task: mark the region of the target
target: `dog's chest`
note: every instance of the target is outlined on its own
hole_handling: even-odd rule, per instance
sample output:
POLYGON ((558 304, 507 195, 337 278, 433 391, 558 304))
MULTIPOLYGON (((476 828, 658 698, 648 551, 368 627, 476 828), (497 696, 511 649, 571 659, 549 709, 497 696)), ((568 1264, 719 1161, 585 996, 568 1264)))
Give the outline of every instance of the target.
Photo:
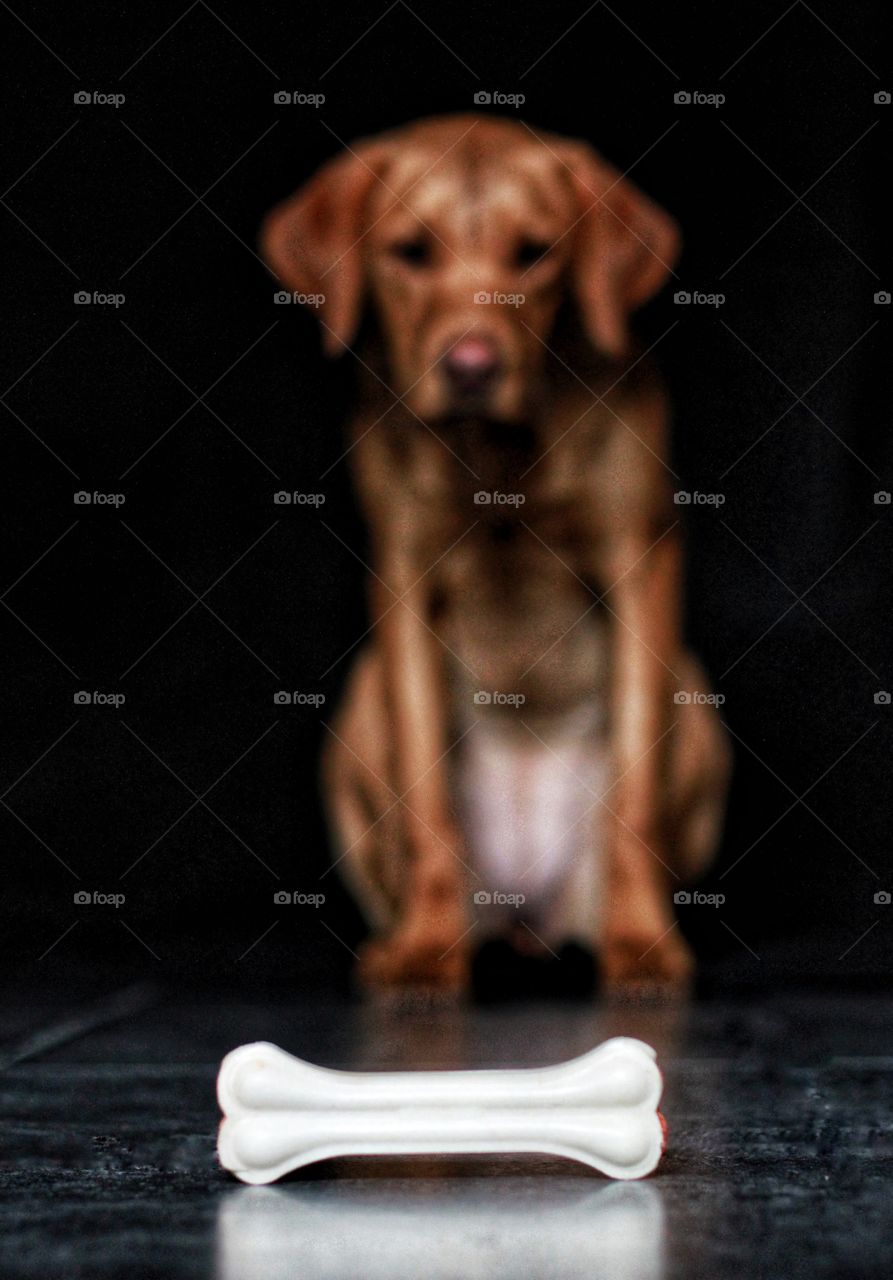
MULTIPOLYGON (((491 896, 477 908, 483 928, 501 930, 523 916, 542 938, 590 937, 598 898, 600 831, 597 797, 609 788, 608 705, 609 628, 596 598, 562 555, 547 549, 523 526, 506 538, 493 538, 489 530, 470 535, 446 559, 443 582, 446 605, 436 624, 447 647, 453 731, 464 735, 452 758, 454 793, 467 840, 476 889, 491 896)), ((562 548, 572 560, 572 546, 562 548)))
POLYGON ((595 595, 573 569, 571 549, 563 548, 564 554, 545 548, 529 528, 518 526, 509 534, 501 536, 486 528, 477 527, 445 556, 438 569, 443 605, 434 625, 455 657, 454 678, 457 685, 522 696, 526 706, 547 712, 573 706, 599 693, 606 683, 609 639, 605 616, 595 595))

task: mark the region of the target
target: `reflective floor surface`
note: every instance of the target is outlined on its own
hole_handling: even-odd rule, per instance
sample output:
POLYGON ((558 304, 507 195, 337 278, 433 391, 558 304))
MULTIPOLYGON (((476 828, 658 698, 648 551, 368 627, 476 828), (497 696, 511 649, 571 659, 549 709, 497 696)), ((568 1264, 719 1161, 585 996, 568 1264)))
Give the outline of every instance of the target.
POLYGON ((589 1004, 414 1008, 321 1001, 235 1003, 135 992, 77 1015, 58 1007, 11 1003, 3 1014, 0 1095, 3 1134, 0 1173, 0 1275, 19 1277, 221 1277, 225 1280, 364 1280, 527 1277, 658 1280, 663 1277, 889 1276, 893 1226, 893 1004, 877 995, 791 996, 657 1008, 589 1004), (657 1175, 638 1183, 614 1183, 570 1162, 545 1157, 354 1159, 317 1164, 275 1187, 244 1188, 216 1166, 214 1077, 221 1056, 236 1044, 264 1038, 318 1064, 353 1070, 542 1065, 575 1055, 616 1033, 637 1036, 655 1045, 665 1074, 669 1146, 657 1175))

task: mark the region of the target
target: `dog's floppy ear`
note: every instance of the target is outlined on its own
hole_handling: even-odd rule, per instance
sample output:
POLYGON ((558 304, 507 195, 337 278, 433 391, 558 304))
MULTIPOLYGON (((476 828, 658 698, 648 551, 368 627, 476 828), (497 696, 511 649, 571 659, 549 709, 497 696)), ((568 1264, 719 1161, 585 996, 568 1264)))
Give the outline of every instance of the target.
POLYGON ((356 334, 362 306, 363 270, 360 242, 365 228, 365 210, 370 190, 376 182, 385 158, 384 149, 375 143, 366 143, 327 162, 307 184, 268 214, 261 231, 260 246, 266 262, 285 287, 304 294, 322 296, 323 342, 328 355, 340 355, 356 334))
POLYGON ((635 308, 649 299, 663 285, 679 254, 680 240, 676 222, 584 143, 567 143, 559 154, 568 169, 582 216, 574 232, 573 286, 590 339, 599 350, 614 359, 623 356, 629 344, 628 317, 635 308))

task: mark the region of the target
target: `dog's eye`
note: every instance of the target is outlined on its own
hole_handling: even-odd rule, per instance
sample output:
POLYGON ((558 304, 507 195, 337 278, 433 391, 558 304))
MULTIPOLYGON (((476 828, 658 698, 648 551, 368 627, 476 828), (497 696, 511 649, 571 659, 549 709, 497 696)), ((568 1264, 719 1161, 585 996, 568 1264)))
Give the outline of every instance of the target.
POLYGON ((430 250, 426 242, 420 239, 407 239, 396 243, 392 247, 392 253, 402 261, 413 266, 423 266, 427 264, 430 258, 430 250))
POLYGON ((551 246, 546 242, 528 239, 524 239, 519 245, 516 252, 516 262, 519 267, 530 267, 540 261, 550 250, 551 246))

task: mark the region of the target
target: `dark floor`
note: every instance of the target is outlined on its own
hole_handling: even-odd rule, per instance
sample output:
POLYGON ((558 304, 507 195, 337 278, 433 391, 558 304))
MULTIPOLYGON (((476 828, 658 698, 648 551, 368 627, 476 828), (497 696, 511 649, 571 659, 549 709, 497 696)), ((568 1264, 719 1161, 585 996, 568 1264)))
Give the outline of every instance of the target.
POLYGON ((869 996, 788 996, 737 1003, 704 1002, 683 1008, 577 1005, 407 1011, 345 1004, 188 1002, 161 995, 135 1010, 146 995, 126 995, 115 1019, 75 1037, 70 1011, 12 1003, 3 1013, 7 1068, 0 1073, 0 1106, 4 1128, 0 1210, 0 1275, 25 1277, 166 1277, 218 1275, 233 1280, 437 1277, 625 1277, 889 1275, 893 1222, 893 1042, 890 1000, 869 996), (575 1054, 614 1034, 636 1035, 654 1044, 665 1072, 670 1144, 657 1176, 636 1184, 611 1183, 573 1163, 537 1157, 342 1161, 319 1165, 274 1188, 244 1188, 216 1167, 214 1077, 220 1057, 237 1043, 266 1038, 319 1064, 351 1068, 541 1065, 575 1054))

